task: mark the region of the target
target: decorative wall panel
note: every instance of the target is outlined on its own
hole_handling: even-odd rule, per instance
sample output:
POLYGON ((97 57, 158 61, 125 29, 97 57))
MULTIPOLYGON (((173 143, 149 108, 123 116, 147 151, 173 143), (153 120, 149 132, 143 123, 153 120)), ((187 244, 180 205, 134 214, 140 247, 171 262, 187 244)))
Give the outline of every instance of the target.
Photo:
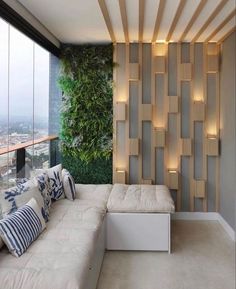
POLYGON ((218 210, 219 195, 217 182, 219 146, 219 48, 213 44, 208 45, 203 44, 175 43, 168 44, 160 43, 148 44, 136 43, 134 44, 119 44, 115 45, 114 61, 118 64, 114 69, 114 106, 118 112, 114 114, 114 133, 113 182, 152 184, 164 184, 170 187, 178 211, 211 211, 218 210))

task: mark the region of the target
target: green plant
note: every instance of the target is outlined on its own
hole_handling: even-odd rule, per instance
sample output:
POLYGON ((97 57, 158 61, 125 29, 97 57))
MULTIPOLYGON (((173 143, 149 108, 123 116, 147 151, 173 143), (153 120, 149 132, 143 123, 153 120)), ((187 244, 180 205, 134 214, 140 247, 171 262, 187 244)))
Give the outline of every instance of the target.
MULTIPOLYGON (((58 82, 63 94, 61 113, 60 147, 62 154, 62 159, 69 170, 71 165, 72 173, 77 181, 84 182, 86 178, 85 173, 88 174, 88 167, 93 170, 104 165, 111 168, 112 156, 112 124, 113 118, 112 105, 113 87, 112 89, 113 69, 113 49, 112 45, 82 45, 78 46, 65 46, 62 48, 61 61, 61 72, 58 82), (80 176, 78 181, 77 176, 80 176), (70 163, 74 161, 74 164, 70 163), (77 170, 75 164, 77 164, 77 170)), ((112 168, 109 174, 102 182, 106 182, 111 180, 112 168)), ((99 177, 92 182, 101 182, 102 176, 98 174, 99 177)))

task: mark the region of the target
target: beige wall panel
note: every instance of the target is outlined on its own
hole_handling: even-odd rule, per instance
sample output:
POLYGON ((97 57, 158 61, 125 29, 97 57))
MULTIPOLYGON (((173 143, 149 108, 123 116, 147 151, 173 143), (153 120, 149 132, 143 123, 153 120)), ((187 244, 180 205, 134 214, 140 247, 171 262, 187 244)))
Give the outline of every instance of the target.
POLYGON ((165 57, 163 56, 155 56, 154 59, 154 72, 157 73, 165 73, 166 69, 165 61, 165 57))
POLYGON ((129 155, 139 155, 139 139, 135 138, 136 139, 132 138, 134 139, 129 139, 129 155))
POLYGON ((192 64, 190 63, 181 63, 181 68, 180 72, 181 74, 180 76, 181 80, 188 81, 190 81, 192 78, 192 64))
POLYGON ((140 71, 139 73, 140 68, 138 63, 130 63, 129 66, 129 80, 134 81, 140 80, 139 79, 140 75, 140 71))
POLYGON ((207 58, 207 72, 210 73, 214 73, 218 72, 219 68, 219 62, 218 55, 208 55, 207 58))

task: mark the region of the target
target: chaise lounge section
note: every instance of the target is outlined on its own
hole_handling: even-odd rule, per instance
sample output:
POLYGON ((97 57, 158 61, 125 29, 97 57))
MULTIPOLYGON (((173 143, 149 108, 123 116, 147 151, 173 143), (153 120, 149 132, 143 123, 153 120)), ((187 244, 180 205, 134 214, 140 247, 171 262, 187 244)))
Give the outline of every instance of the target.
POLYGON ((43 231, 39 237, 20 258, 16 258, 11 255, 5 247, 0 250, 0 289, 30 289, 35 288, 52 289, 95 289, 101 266, 105 249, 105 219, 107 198, 111 189, 111 185, 101 185, 95 186, 77 185, 76 194, 76 199, 72 202, 66 199, 59 200, 52 204, 50 212, 50 220, 47 225, 47 229, 43 231), (90 192, 93 188, 93 193, 90 192))

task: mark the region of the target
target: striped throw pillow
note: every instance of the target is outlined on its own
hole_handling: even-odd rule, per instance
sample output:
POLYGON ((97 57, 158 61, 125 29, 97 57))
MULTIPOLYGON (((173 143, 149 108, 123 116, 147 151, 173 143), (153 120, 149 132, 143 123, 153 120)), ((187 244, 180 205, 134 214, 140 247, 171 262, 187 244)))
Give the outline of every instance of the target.
POLYGON ((64 169, 62 171, 62 178, 63 186, 66 198, 72 201, 75 199, 75 193, 76 195, 75 187, 75 183, 73 178, 69 172, 68 170, 64 169))
POLYGON ((21 256, 46 227, 45 222, 40 209, 35 199, 33 197, 27 204, 20 208, 15 212, 0 221, 0 235, 7 246, 11 254, 17 257, 21 256))

